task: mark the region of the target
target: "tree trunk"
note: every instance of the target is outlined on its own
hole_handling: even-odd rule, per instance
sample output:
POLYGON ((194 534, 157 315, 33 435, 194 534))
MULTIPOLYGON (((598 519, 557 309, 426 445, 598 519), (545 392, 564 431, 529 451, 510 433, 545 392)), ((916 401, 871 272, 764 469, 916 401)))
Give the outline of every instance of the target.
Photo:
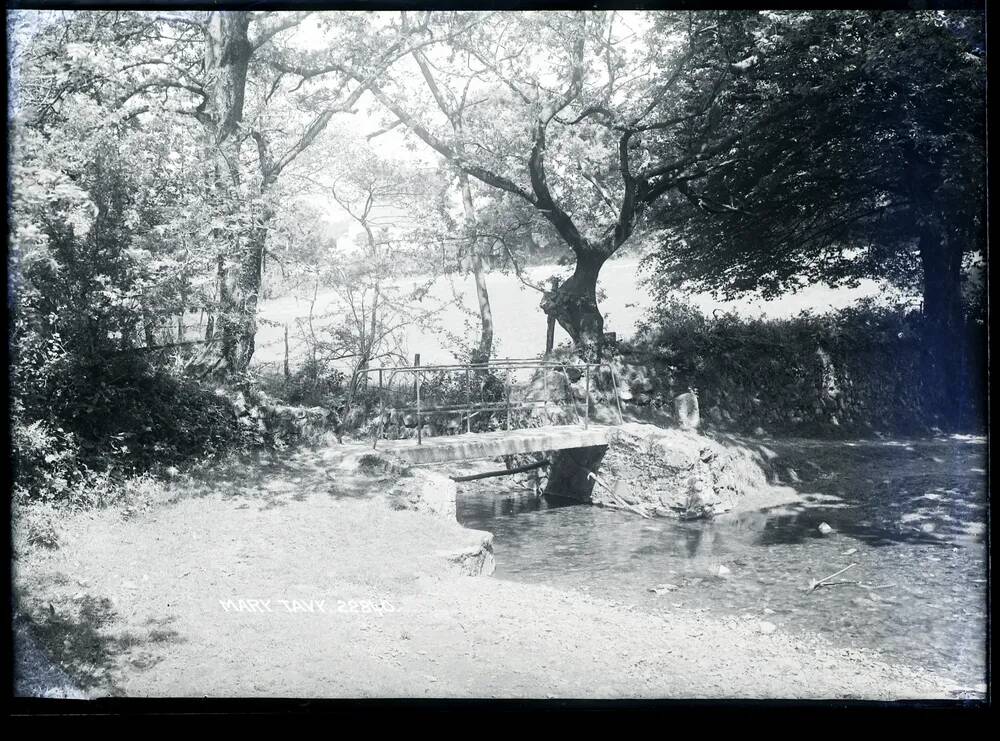
POLYGON ((289 355, 288 330, 288 326, 285 322, 284 329, 284 364, 283 366, 284 376, 286 380, 290 378, 289 355))
POLYGON ((597 304, 596 289, 599 272, 607 258, 603 253, 591 249, 578 251, 574 274, 552 291, 548 292, 542 302, 541 307, 546 314, 556 320, 570 336, 582 357, 589 360, 598 360, 603 350, 603 317, 597 304))
POLYGON ((487 362, 492 352, 494 333, 494 325, 489 297, 484 275, 482 256, 479 252, 479 245, 475 235, 477 228, 477 219, 468 175, 463 170, 459 175, 466 229, 470 236, 469 246, 473 276, 475 281, 477 301, 481 320, 481 332, 479 344, 472 359, 474 363, 487 362))
POLYGON ((152 317, 149 313, 144 310, 143 313, 142 323, 144 335, 144 339, 147 347, 150 347, 156 344, 154 327, 152 317))
POLYGON ((256 229, 244 253, 236 286, 237 296, 234 296, 237 312, 237 321, 233 323, 236 330, 234 341, 237 365, 233 369, 239 373, 247 370, 255 350, 255 337, 257 326, 257 312, 262 275, 264 250, 266 237, 266 227, 256 229))
POLYGON ((376 347, 376 336, 378 325, 377 320, 378 316, 380 293, 379 283, 376 282, 373 302, 370 311, 369 326, 367 330, 367 338, 363 333, 361 337, 359 357, 351 380, 345 405, 345 419, 352 412, 355 398, 362 388, 367 388, 368 369, 376 347))
POLYGON ((226 266, 226 257, 221 255, 218 258, 218 277, 219 313, 217 319, 217 328, 220 335, 221 345, 220 353, 228 371, 233 373, 238 366, 238 352, 236 344, 236 340, 238 333, 235 326, 238 320, 234 307, 234 283, 232 270, 226 266))
POLYGON ((932 407, 940 417, 940 423, 953 428, 962 415, 969 390, 968 380, 962 372, 966 352, 961 290, 962 245, 942 237, 938 231, 929 229, 922 233, 918 244, 924 280, 923 293, 924 335, 923 340, 924 381, 932 399, 932 407))
POLYGON ((491 356, 494 336, 494 325, 489 297, 482 268, 481 259, 477 256, 473 257, 473 273, 476 287, 477 301, 479 307, 481 322, 481 332, 480 341, 476 351, 476 356, 472 362, 487 362, 491 356))
MULTIPOLYGON (((248 38, 249 14, 245 11, 212 13, 208 23, 205 62, 208 77, 212 82, 207 110, 210 120, 209 146, 215 163, 215 188, 216 204, 223 216, 230 216, 238 210, 237 205, 240 201, 240 142, 239 129, 243 116, 247 74, 252 48, 248 38)), ((215 236, 222 241, 221 250, 239 255, 235 262, 219 258, 219 289, 220 309, 218 324, 222 337, 222 355, 229 373, 245 371, 254 351, 257 297, 260 283, 260 269, 263 243, 255 233, 246 244, 226 245, 224 240, 240 238, 222 234, 218 229, 215 236)))

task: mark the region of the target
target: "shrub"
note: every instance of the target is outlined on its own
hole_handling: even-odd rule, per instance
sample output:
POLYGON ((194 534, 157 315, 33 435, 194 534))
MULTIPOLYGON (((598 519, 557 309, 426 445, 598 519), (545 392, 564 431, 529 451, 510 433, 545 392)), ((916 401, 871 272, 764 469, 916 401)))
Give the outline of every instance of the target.
POLYGON ((641 402, 667 404, 676 395, 694 387, 698 392, 702 417, 721 425, 749 431, 759 426, 771 431, 803 433, 852 433, 881 430, 905 434, 923 433, 936 425, 944 426, 922 371, 921 313, 905 306, 882 306, 869 301, 828 315, 801 314, 790 319, 746 319, 730 313, 707 318, 688 303, 676 300, 661 304, 640 327, 635 339, 623 349, 629 363, 647 367, 649 381, 641 402))

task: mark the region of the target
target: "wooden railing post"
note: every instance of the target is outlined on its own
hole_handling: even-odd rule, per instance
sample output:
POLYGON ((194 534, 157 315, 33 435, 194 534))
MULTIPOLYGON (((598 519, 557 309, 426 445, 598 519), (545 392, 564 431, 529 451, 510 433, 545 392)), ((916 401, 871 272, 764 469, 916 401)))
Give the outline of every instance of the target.
POLYGON ((590 393, 590 365, 588 362, 585 367, 585 384, 586 388, 585 401, 585 410, 584 425, 585 429, 589 428, 590 393))
POLYGON ((421 402, 420 396, 421 376, 421 371, 419 370, 420 362, 420 353, 415 354, 414 365, 417 370, 415 371, 416 377, 415 381, 416 399, 416 411, 417 435, 418 445, 422 444, 421 402))
POLYGON ((471 386, 471 377, 470 368, 466 367, 465 371, 466 379, 466 398, 467 432, 471 434, 472 401, 471 386))
POLYGON ((511 417, 510 398, 511 394, 510 375, 510 367, 508 366, 506 370, 505 377, 506 414, 506 428, 509 432, 511 428, 511 417))
POLYGON ((615 399, 619 417, 619 423, 624 425, 624 421, 619 393, 619 384, 617 375, 613 364, 608 363, 611 373, 611 378, 615 394, 615 399))

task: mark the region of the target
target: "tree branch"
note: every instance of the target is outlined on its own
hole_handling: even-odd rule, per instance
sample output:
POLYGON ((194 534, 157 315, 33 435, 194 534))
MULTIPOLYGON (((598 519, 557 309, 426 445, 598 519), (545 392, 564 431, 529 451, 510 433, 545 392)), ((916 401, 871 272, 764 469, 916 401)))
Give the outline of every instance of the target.
POLYGON ((171 14, 160 14, 155 17, 156 20, 168 23, 184 25, 195 28, 207 35, 208 31, 206 24, 202 21, 190 17, 171 14))
POLYGON ((389 110, 419 138, 449 161, 484 183, 519 196, 530 203, 535 204, 535 198, 529 193, 512 181, 472 162, 460 154, 449 144, 432 133, 413 116, 388 96, 375 82, 369 84, 369 89, 379 102, 389 110))
POLYGON ((380 129, 365 136, 366 140, 371 140, 394 129, 403 124, 402 119, 398 119, 387 126, 380 129))
POLYGON ((549 121, 579 95, 582 87, 585 36, 582 28, 574 43, 574 61, 572 67, 570 84, 560 98, 543 108, 534 124, 533 144, 528 164, 529 176, 535 196, 535 205, 556 229, 571 248, 576 252, 586 249, 589 245, 568 214, 556 204, 548 185, 544 159, 546 144, 546 129, 549 121))
POLYGON ((268 14, 263 24, 254 38, 250 39, 251 48, 255 51, 265 44, 273 37, 283 31, 298 25, 310 15, 312 11, 293 13, 285 12, 268 14), (276 16, 277 20, 268 23, 276 16))
POLYGON ((207 99, 207 94, 204 88, 163 77, 157 77, 145 81, 130 91, 122 98, 118 102, 118 106, 121 107, 133 97, 151 88, 160 87, 180 89, 186 90, 207 99))

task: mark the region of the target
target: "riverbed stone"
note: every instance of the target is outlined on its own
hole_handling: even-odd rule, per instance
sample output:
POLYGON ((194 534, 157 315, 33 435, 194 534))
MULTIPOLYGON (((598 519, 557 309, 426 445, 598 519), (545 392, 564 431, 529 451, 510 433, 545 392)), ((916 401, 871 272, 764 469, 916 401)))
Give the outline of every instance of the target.
POLYGON ((445 557, 459 574, 469 576, 491 576, 495 569, 495 559, 493 545, 493 534, 487 531, 473 530, 468 530, 470 541, 468 545, 457 550, 447 551, 440 551, 439 555, 445 557))

